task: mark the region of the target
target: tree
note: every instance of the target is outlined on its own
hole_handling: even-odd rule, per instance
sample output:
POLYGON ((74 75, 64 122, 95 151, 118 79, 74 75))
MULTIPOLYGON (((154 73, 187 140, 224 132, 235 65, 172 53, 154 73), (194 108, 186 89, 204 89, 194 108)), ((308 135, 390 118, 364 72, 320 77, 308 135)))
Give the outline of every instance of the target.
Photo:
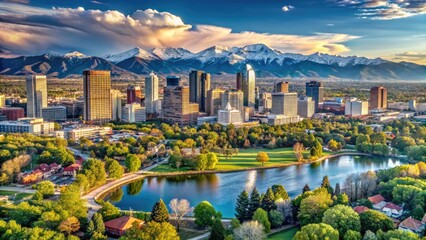
POLYGON ((94 228, 95 232, 97 232, 103 234, 105 233, 105 227, 103 219, 101 214, 99 213, 95 213, 92 218, 92 220, 94 224, 94 228))
POLYGON ((243 223, 240 227, 234 230, 234 239, 237 240, 261 240, 266 239, 266 236, 264 232, 264 228, 263 225, 256 221, 248 221, 243 223))
POLYGON ((81 218, 85 218, 87 215, 87 209, 85 205, 85 201, 79 197, 81 194, 80 187, 74 184, 71 184, 63 189, 59 197, 59 202, 60 206, 70 214, 70 216, 74 216, 81 219, 81 218))
POLYGON ((135 172, 139 170, 141 166, 141 161, 139 157, 135 154, 128 154, 126 157, 125 161, 125 165, 128 171, 131 172, 135 172))
POLYGON ((368 229, 364 235, 363 240, 378 240, 376 234, 369 230, 368 229))
POLYGON ((247 214, 248 219, 251 219, 255 211, 260 207, 261 207, 261 197, 259 193, 256 188, 257 187, 254 187, 250 195, 250 201, 248 209, 248 216, 247 214))
POLYGON ((45 181, 42 181, 37 184, 36 183, 35 189, 42 194, 44 198, 46 198, 52 196, 53 196, 54 192, 54 185, 51 181, 47 180, 43 180, 45 181))
POLYGON ((170 200, 169 206, 172 211, 174 214, 173 216, 177 224, 177 230, 179 233, 180 229, 180 223, 182 218, 193 210, 190 206, 190 204, 188 200, 184 199, 178 200, 177 198, 170 200))
POLYGON ((245 190, 241 192, 237 198, 237 200, 235 210, 235 215, 237 219, 241 222, 243 222, 251 219, 250 218, 249 214, 250 215, 249 211, 250 211, 249 207, 250 201, 248 195, 248 194, 245 190))
POLYGON ((321 188, 318 192, 313 195, 307 197, 302 200, 300 206, 300 210, 297 216, 302 226, 312 223, 320 223, 322 220, 323 214, 329 207, 332 203, 331 196, 325 189, 321 188))
POLYGON ((162 222, 160 223, 152 221, 146 224, 141 230, 141 234, 136 238, 124 238, 127 239, 139 239, 143 240, 148 239, 153 239, 172 240, 178 240, 180 239, 178 235, 174 226, 167 222, 162 222))
POLYGON ((340 236, 344 236, 345 233, 349 230, 353 230, 359 232, 361 229, 361 225, 359 216, 351 207, 342 205, 337 205, 325 211, 322 220, 322 222, 330 225, 339 232, 340 236))
POLYGON ((111 178, 119 178, 123 175, 124 171, 123 167, 120 165, 118 161, 113 159, 114 160, 111 160, 107 167, 108 176, 111 178))
POLYGON ((87 227, 86 232, 88 237, 91 237, 95 232, 95 228, 93 220, 90 220, 87 227))
POLYGON ((299 163, 304 159, 303 155, 304 147, 302 143, 298 142, 296 142, 293 146, 293 150, 295 153, 296 159, 297 159, 299 163))
POLYGON ((339 240, 339 232, 329 225, 324 223, 321 223, 317 224, 311 224, 304 226, 301 230, 297 232, 293 239, 296 240, 307 240, 322 239, 335 240, 339 240))
POLYGON ((161 223, 162 222, 168 222, 169 220, 169 214, 167 208, 162 199, 161 199, 155 203, 152 209, 151 214, 151 218, 153 221, 161 223))
POLYGON ((347 195, 345 194, 347 193, 343 193, 333 197, 333 200, 335 197, 335 200, 333 204, 334 205, 340 205, 338 204, 344 205, 348 205, 349 203, 349 199, 347 195))
POLYGON ((311 156, 316 158, 321 156, 322 154, 322 147, 321 143, 317 140, 316 140, 313 147, 311 148, 310 153, 311 156))
POLYGON ((272 188, 273 194, 274 192, 275 200, 279 200, 280 199, 285 200, 289 199, 289 196, 283 185, 273 185, 272 188))
POLYGON ((262 166, 264 166, 264 163, 269 161, 269 157, 267 153, 265 152, 260 151, 260 153, 259 151, 256 158, 256 162, 257 161, 262 163, 262 166))
POLYGON ((207 153, 207 169, 214 169, 216 165, 218 162, 218 158, 216 154, 212 152, 208 152, 210 153, 207 153))
POLYGON ((379 230, 386 231, 395 229, 392 220, 389 218, 384 214, 380 212, 372 210, 368 210, 364 212, 363 211, 360 215, 361 227, 361 233, 365 233, 368 229, 369 230, 373 232, 377 232, 379 230))
POLYGON ((96 187, 101 185, 105 183, 106 181, 106 174, 104 164, 104 162, 98 159, 89 158, 88 160, 83 163, 83 173, 87 178, 91 187, 96 187))
POLYGON ((361 240, 361 236, 362 237, 360 232, 359 231, 349 230, 344 234, 343 240, 361 240))
POLYGON ((73 216, 69 217, 60 223, 59 228, 58 226, 59 231, 64 232, 68 235, 79 230, 80 226, 80 222, 79 221, 76 217, 73 216))
POLYGON ((0 185, 3 185, 8 184, 10 180, 8 175, 5 173, 0 173, 0 185))
POLYGON ((277 206, 276 207, 275 201, 275 197, 273 192, 271 188, 268 188, 265 195, 262 199, 261 204, 261 208, 268 212, 272 211, 270 210, 275 210, 277 206))
POLYGON ((327 189, 327 190, 331 195, 333 192, 333 188, 331 186, 328 176, 326 176, 328 175, 324 176, 321 184, 321 187, 327 189))
POLYGON ((214 218, 220 216, 220 214, 216 212, 216 211, 212 205, 207 201, 201 201, 194 209, 195 224, 200 227, 202 227, 211 226, 214 218))
POLYGON ((224 240, 226 235, 224 226, 223 225, 221 221, 221 219, 217 218, 213 221, 211 232, 210 233, 209 240, 224 240))
POLYGON ((268 217, 268 213, 264 210, 262 208, 258 208, 255 212, 253 216, 252 220, 257 221, 263 225, 265 233, 269 233, 270 232, 271 224, 269 221, 268 217))
POLYGON ((104 221, 108 221, 119 217, 121 216, 120 210, 109 202, 108 201, 104 201, 99 204, 102 206, 98 213, 101 214, 104 221))
POLYGON ((205 170, 207 167, 208 163, 208 159, 206 154, 200 154, 195 157, 194 169, 198 171, 205 170))
POLYGON ((331 139, 328 143, 328 148, 332 151, 337 151, 341 149, 342 147, 341 143, 333 139, 331 139))
POLYGON ((305 184, 304 188, 303 189, 303 193, 310 191, 310 188, 308 184, 305 184))
POLYGON ((399 136, 395 138, 392 143, 393 146, 400 151, 405 152, 406 148, 416 145, 416 143, 414 139, 410 137, 406 136, 399 136))
POLYGON ((384 232, 381 230, 380 229, 377 233, 377 238, 381 240, 396 240, 394 239, 403 240, 419 240, 419 236, 414 233, 409 231, 397 230, 392 230, 385 232, 384 232))
POLYGON ((273 210, 272 211, 268 213, 272 228, 276 228, 281 226, 282 225, 284 221, 284 217, 282 212, 281 211, 273 210))

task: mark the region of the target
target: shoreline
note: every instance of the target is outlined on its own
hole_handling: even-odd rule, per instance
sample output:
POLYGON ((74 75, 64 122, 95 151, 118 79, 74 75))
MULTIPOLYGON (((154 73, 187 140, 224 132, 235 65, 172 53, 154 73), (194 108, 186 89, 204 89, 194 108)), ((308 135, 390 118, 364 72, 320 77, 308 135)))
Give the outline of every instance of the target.
POLYGON ((163 173, 159 172, 149 172, 141 171, 127 175, 122 178, 116 180, 106 184, 88 193, 83 197, 90 196, 86 199, 93 198, 93 202, 104 199, 107 193, 114 189, 122 186, 131 182, 136 181, 142 179, 146 177, 162 177, 179 176, 192 175, 209 174, 226 173, 248 171, 267 169, 281 168, 291 166, 308 164, 317 163, 324 161, 330 158, 338 157, 343 156, 365 156, 378 157, 371 154, 356 152, 342 152, 321 157, 315 160, 307 162, 307 161, 299 163, 299 162, 271 165, 273 166, 263 166, 248 168, 237 169, 227 170, 214 170, 192 171, 166 172, 163 173), (106 186, 110 184, 112 186, 106 186), (106 189, 101 189, 104 187, 106 189))

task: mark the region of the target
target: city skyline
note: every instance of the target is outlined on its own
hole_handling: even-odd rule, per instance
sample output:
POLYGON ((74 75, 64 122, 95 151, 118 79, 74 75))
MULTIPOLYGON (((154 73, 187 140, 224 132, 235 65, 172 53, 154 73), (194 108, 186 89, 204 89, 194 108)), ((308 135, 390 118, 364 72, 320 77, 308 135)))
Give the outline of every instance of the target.
POLYGON ((112 1, 85 1, 61 2, 44 0, 35 2, 29 1, 24 4, 19 4, 14 1, 3 1, 0 7, 1 36, 0 55, 6 57, 47 53, 63 53, 75 50, 91 55, 99 55, 106 54, 105 49, 111 49, 111 52, 120 52, 136 46, 146 49, 157 47, 183 47, 195 52, 214 45, 219 45, 228 47, 262 43, 284 52, 308 54, 316 52, 344 55, 354 55, 370 57, 379 57, 396 61, 410 61, 426 65, 425 25, 425 4, 417 1, 369 1, 365 0, 355 1, 330 0, 324 1, 243 1, 203 3, 188 0, 179 3, 172 1, 153 1, 116 3, 112 1), (79 44, 82 40, 88 43, 83 46, 79 44))

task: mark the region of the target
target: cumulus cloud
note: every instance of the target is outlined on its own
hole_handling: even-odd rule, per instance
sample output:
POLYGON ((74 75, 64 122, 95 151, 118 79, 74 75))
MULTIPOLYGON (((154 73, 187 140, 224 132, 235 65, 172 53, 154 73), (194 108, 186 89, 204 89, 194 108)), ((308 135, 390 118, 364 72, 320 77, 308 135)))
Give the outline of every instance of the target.
POLYGON ((426 14, 426 1, 422 0, 330 0, 340 6, 347 6, 354 7, 359 9, 359 13, 356 14, 361 18, 377 20, 388 20, 409 17, 424 14, 426 14))
POLYGON ((345 52, 351 50, 343 43, 359 37, 346 34, 339 34, 315 33, 311 35, 295 35, 260 33, 247 31, 241 32, 233 32, 230 28, 208 25, 188 25, 180 17, 167 12, 161 12, 151 9, 139 10, 130 15, 126 15, 118 11, 112 10, 103 11, 99 10, 87 10, 81 7, 77 8, 56 8, 48 9, 12 4, 3 4, 0 8, 0 43, 0 48, 5 52, 25 54, 37 54, 47 52, 62 52, 72 50, 78 50, 88 54, 104 54, 119 51, 123 51, 135 46, 147 49, 157 47, 183 47, 195 52, 202 50, 213 45, 230 46, 241 46, 258 43, 263 43, 285 52, 307 53, 320 52, 334 54, 345 52))
POLYGON ((293 7, 295 6, 290 5, 286 5, 282 7, 282 11, 287 12, 295 8, 293 7))
POLYGON ((409 62, 413 62, 419 64, 426 65, 426 52, 422 52, 406 51, 408 52, 398 53, 391 56, 385 57, 387 59, 398 62, 404 61, 409 62))

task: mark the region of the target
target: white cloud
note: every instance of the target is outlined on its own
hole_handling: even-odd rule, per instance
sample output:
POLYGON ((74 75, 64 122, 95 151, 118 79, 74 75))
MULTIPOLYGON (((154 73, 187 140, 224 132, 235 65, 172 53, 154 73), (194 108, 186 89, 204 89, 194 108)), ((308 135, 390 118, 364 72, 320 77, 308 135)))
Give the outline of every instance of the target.
POLYGON ((426 65, 426 52, 418 52, 412 51, 408 51, 406 52, 398 53, 391 56, 383 57, 392 61, 400 62, 402 61, 409 62, 413 62, 419 64, 426 65))
POLYGON ((282 11, 287 12, 295 8, 293 7, 295 6, 290 5, 286 5, 282 7, 282 11))
POLYGON ((130 15, 126 15, 118 11, 112 10, 105 11, 95 10, 87 10, 83 8, 59 8, 47 9, 31 7, 22 8, 8 4, 3 4, 0 8, 0 43, 0 48, 3 52, 25 54, 38 54, 46 52, 62 52, 72 50, 78 50, 88 54, 102 54, 119 51, 123 51, 135 46, 144 48, 165 47, 183 47, 195 52, 214 45, 229 46, 241 46, 258 43, 263 43, 285 52, 307 53, 320 52, 334 54, 345 52, 351 50, 343 43, 359 37, 346 34, 336 34, 315 33, 311 35, 294 35, 261 33, 245 31, 241 32, 233 32, 232 29, 209 25, 197 25, 193 26, 185 23, 180 17, 167 12, 161 12, 151 9, 139 10, 130 15))

